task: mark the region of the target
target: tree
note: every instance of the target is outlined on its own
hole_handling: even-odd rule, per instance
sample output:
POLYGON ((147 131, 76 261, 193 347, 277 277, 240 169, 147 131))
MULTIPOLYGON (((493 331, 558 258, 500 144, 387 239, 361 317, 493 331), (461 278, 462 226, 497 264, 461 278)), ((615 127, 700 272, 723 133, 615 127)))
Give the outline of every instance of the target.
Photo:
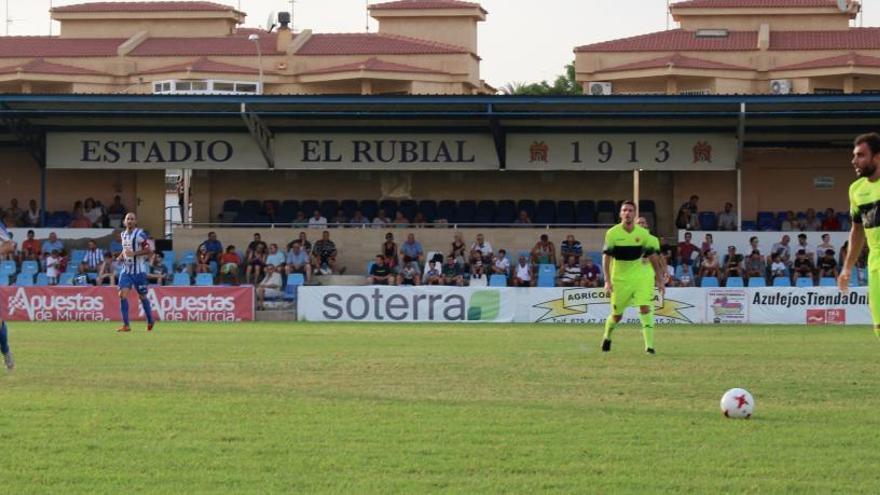
POLYGON ((513 95, 542 96, 575 95, 582 95, 582 87, 576 80, 576 76, 574 63, 570 63, 565 66, 565 73, 557 77, 552 85, 546 80, 536 83, 526 83, 518 82, 508 83, 500 89, 504 94, 513 95))

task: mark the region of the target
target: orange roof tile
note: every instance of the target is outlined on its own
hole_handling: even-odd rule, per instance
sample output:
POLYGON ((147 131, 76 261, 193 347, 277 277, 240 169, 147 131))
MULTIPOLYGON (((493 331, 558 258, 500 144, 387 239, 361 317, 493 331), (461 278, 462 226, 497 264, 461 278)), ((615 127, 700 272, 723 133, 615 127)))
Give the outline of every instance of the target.
POLYGON ((0 74, 7 74, 19 72, 37 74, 72 75, 106 75, 108 74, 79 67, 48 62, 41 58, 38 58, 27 63, 9 66, 0 68, 0 74))
POLYGON ((334 66, 310 71, 299 74, 302 75, 310 75, 336 73, 355 71, 397 72, 418 73, 449 74, 447 72, 437 71, 429 69, 402 64, 398 64, 384 61, 374 57, 361 62, 334 66))
POLYGON ((234 7, 213 2, 205 1, 155 1, 133 2, 108 2, 93 2, 55 7, 50 12, 67 13, 114 12, 161 12, 176 11, 199 12, 213 11, 217 12, 224 11, 235 11, 234 7))
POLYGON ((478 8, 484 13, 488 13, 479 5, 481 4, 456 0, 399 0, 371 5, 370 4, 369 10, 397 10, 420 9, 450 9, 473 8, 478 8))
POLYGON ((337 34, 315 34, 297 51, 297 55, 357 55, 380 54, 425 54, 448 53, 470 53, 466 48, 430 41, 401 36, 376 33, 339 33, 337 34))
POLYGON ((805 62, 778 67, 773 69, 777 71, 788 70, 801 70, 821 68, 852 66, 859 67, 871 67, 880 68, 880 58, 853 53, 843 55, 817 59, 805 62))
POLYGON ((670 67, 696 69, 737 70, 753 70, 747 67, 723 63, 696 58, 683 56, 679 54, 668 55, 668 56, 635 62, 612 67, 604 68, 596 72, 610 72, 670 67))
MULTIPOLYGON (((184 72, 219 73, 254 74, 259 74, 259 69, 255 67, 248 67, 224 63, 211 60, 207 58, 201 58, 194 61, 162 67, 140 72, 142 74, 159 74, 177 72, 184 72)), ((274 73, 274 71, 264 71, 264 73, 274 73)))

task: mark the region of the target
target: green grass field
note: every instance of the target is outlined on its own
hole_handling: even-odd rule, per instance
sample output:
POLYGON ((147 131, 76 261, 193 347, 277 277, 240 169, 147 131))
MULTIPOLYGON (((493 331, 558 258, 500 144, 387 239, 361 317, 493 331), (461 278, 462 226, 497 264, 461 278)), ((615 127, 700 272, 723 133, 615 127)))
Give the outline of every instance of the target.
POLYGON ((880 344, 867 328, 819 327, 678 327, 657 329, 657 357, 645 356, 637 329, 618 329, 612 354, 599 353, 600 328, 553 325, 497 325, 163 324, 156 333, 115 334, 113 324, 11 324, 17 370, 0 378, 0 484, 4 493, 438 493, 880 493, 880 403, 877 380, 880 375, 880 344), (756 417, 749 421, 725 420, 718 410, 722 392, 741 385, 756 395, 756 417))

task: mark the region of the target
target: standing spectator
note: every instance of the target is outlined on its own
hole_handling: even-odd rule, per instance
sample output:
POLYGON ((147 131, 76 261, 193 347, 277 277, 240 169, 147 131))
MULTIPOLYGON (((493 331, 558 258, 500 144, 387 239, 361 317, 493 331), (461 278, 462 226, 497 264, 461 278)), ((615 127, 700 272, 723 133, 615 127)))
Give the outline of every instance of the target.
POLYGON ((225 279, 229 283, 235 285, 239 285, 239 267, 243 261, 236 252, 234 245, 228 245, 225 252, 220 258, 220 269, 221 279, 225 279))
POLYGON ((532 222, 528 214, 525 210, 521 210, 517 218, 514 223, 523 225, 527 224, 531 224, 532 222))
POLYGON ((821 225, 821 229, 824 231, 841 231, 841 226, 840 222, 837 217, 837 216, 832 208, 827 208, 825 212, 825 218, 821 225))
POLYGON ((32 230, 28 230, 26 236, 26 240, 22 243, 21 247, 19 263, 26 260, 39 261, 41 252, 41 244, 39 240, 35 239, 35 232, 32 230))
POLYGON ((594 263, 592 257, 588 256, 583 259, 584 263, 582 269, 582 278, 584 287, 592 288, 596 288, 600 287, 601 271, 598 264, 594 263))
POLYGON ((273 243, 269 246, 269 251, 266 260, 268 265, 273 265, 278 269, 277 273, 281 273, 286 260, 285 254, 279 251, 277 244, 273 243))
MULTIPOLYGON (((703 260, 698 275, 701 279, 705 277, 712 277, 721 278, 721 268, 715 252, 709 252, 703 260)), ((682 263, 683 267, 687 263, 682 263)))
POLYGON ((532 265, 528 263, 526 257, 520 254, 518 262, 514 269, 513 285, 516 287, 531 287, 533 279, 532 272, 532 265))
POLYGON ((800 229, 800 224, 794 212, 790 210, 786 214, 785 219, 781 223, 781 230, 788 232, 798 230, 800 229))
POLYGON ((46 274, 49 285, 58 285, 59 269, 62 262, 61 255, 57 250, 52 250, 46 258, 46 274))
POLYGON ((103 226, 104 214, 103 208, 98 206, 93 198, 90 197, 85 200, 84 207, 84 212, 92 227, 99 227, 103 226))
POLYGON ((454 239, 451 245, 451 251, 449 256, 455 259, 457 263, 463 265, 467 263, 466 248, 462 235, 459 231, 454 234, 454 239))
POLYGON ((247 263, 245 275, 245 284, 256 284, 260 279, 266 264, 266 260, 267 256, 265 243, 260 242, 256 245, 254 250, 248 250, 247 263))
POLYGON ((204 244, 200 245, 196 255, 196 273, 211 273, 211 269, 210 265, 211 259, 210 254, 204 244))
POLYGON ((407 228, 410 226, 410 222, 408 218, 404 215, 402 211, 398 210, 395 215, 395 217, 393 220, 393 224, 394 228, 407 228))
MULTIPOLYGON (((681 271, 676 281, 676 285, 679 287, 694 287, 695 282, 692 271, 690 265, 686 264, 681 264, 681 271)), ((712 254, 714 257, 714 250, 712 254)))
POLYGON ((301 240, 297 239, 293 243, 287 254, 286 261, 286 271, 288 276, 293 273, 299 273, 303 274, 306 283, 310 283, 313 270, 307 253, 305 249, 303 249, 301 240))
POLYGON ((320 210, 316 209, 313 214, 313 216, 309 218, 308 224, 308 228, 319 229, 326 228, 328 222, 326 218, 322 216, 320 210))
POLYGON ((581 242, 575 239, 573 235, 568 234, 565 240, 560 245, 560 251, 561 259, 567 259, 568 256, 575 256, 577 262, 580 263, 580 259, 583 254, 583 248, 581 242))
POLYGON ((547 264, 557 265, 555 245, 549 240, 548 234, 542 234, 539 240, 532 249, 531 254, 532 263, 536 265, 547 264))
POLYGON ((265 300, 267 297, 272 298, 278 298, 282 296, 281 290, 283 283, 282 278, 274 265, 270 264, 266 266, 266 276, 256 285, 256 293, 258 300, 258 307, 261 309, 265 309, 265 300))
MULTIPOLYGON (((484 263, 488 263, 491 259, 491 255, 494 253, 493 248, 490 242, 486 241, 483 234, 479 233, 476 237, 476 241, 472 244, 470 250, 472 253, 478 250, 484 263)), ((472 264, 474 260, 472 258, 471 262, 472 264)))
POLYGON ((126 207, 122 204, 120 195, 115 195, 113 201, 110 205, 107 210, 108 214, 113 215, 117 215, 124 216, 127 212, 126 207))
POLYGON ((507 257, 506 250, 500 249, 498 253, 494 258, 492 268, 492 273, 494 274, 503 275, 506 279, 510 277, 510 261, 507 257))
POLYGON ((783 260, 782 256, 775 252, 771 256, 771 264, 770 268, 771 274, 771 279, 774 279, 778 277, 785 277, 787 268, 786 264, 783 260))
POLYGON ((797 252, 796 258, 793 264, 793 281, 795 284, 800 277, 808 277, 812 281, 815 271, 815 267, 811 257, 806 250, 800 248, 797 252))
POLYGON ((753 250, 746 261, 745 268, 745 275, 747 279, 756 278, 764 279, 766 275, 766 263, 764 258, 759 251, 753 250))
POLYGON ((423 249, 421 243, 416 240, 414 233, 409 233, 405 242, 400 247, 400 251, 404 257, 409 257, 412 263, 414 263, 417 270, 424 262, 425 254, 423 249))
POLYGON ((805 217, 799 222, 799 226, 801 231, 821 231, 821 222, 818 218, 814 209, 809 207, 806 212, 805 217))
POLYGON ((352 217, 349 222, 351 225, 358 226, 363 226, 370 223, 370 220, 365 217, 360 209, 356 209, 352 217))
POLYGON ((684 264, 692 264, 695 257, 694 254, 698 250, 697 246, 692 243, 692 232, 685 232, 683 241, 678 244, 679 263, 684 264))
POLYGON ((817 256, 821 257, 825 254, 827 250, 837 251, 835 247, 830 241, 830 235, 826 233, 821 236, 822 243, 816 246, 817 256))
POLYGON ((42 243, 42 254, 50 254, 53 250, 61 253, 65 251, 63 243, 57 237, 56 232, 51 232, 47 240, 42 243))
POLYGON ((732 211, 733 203, 727 202, 724 207, 724 211, 718 214, 718 228, 722 231, 734 231, 738 230, 738 225, 736 213, 732 211))
POLYGON ((312 253, 315 261, 314 264, 322 274, 327 275, 334 273, 344 274, 346 268, 337 266, 337 258, 338 252, 335 243, 330 238, 330 232, 326 230, 322 234, 322 239, 318 240, 314 245, 312 253))
POLYGON ((103 262, 98 266, 98 274, 96 280, 96 285, 100 286, 104 284, 105 280, 111 286, 116 285, 116 273, 115 266, 112 255, 109 253, 105 253, 103 262))
POLYGON ((824 255, 819 259, 818 264, 819 277, 821 278, 830 277, 836 279, 838 275, 837 263, 835 259, 835 252, 831 249, 824 250, 824 255))
POLYGON ((375 228, 382 228, 390 223, 390 219, 388 218, 384 209, 379 209, 376 216, 373 220, 371 225, 375 228))
POLYGON ((338 208, 336 215, 332 220, 333 224, 338 227, 343 227, 348 223, 348 219, 345 215, 344 210, 338 208))
POLYGON ((464 279, 462 267, 452 258, 448 257, 443 265, 442 272, 442 283, 445 285, 458 286, 460 287, 464 285, 464 279))
POLYGON ((415 286, 420 285, 420 274, 418 266, 410 257, 404 255, 404 262, 401 267, 397 282, 398 285, 406 285, 415 286))
POLYGON ((801 232, 798 236, 798 244, 793 248, 796 250, 804 250, 807 256, 812 260, 816 260, 816 251, 807 241, 807 235, 801 232))
POLYGON ((728 246, 728 252, 725 258, 725 270, 724 275, 725 279, 732 277, 743 277, 743 259, 742 255, 737 253, 735 246, 728 246))
POLYGON ((399 254, 399 250, 398 246, 394 240, 393 233, 387 232, 385 238, 385 242, 381 245, 380 250, 385 259, 385 263, 390 270, 395 270, 398 264, 399 254))
POLYGON ((152 259, 147 276, 148 282, 162 286, 167 282, 168 274, 168 269, 164 262, 164 259, 161 253, 155 253, 152 258, 152 259))
POLYGON ((40 227, 42 219, 42 212, 34 199, 30 199, 28 209, 24 213, 22 219, 23 226, 30 227, 40 227))
POLYGON ((559 278, 559 285, 565 287, 581 286, 583 284, 582 275, 582 268, 573 255, 569 255, 560 269, 558 274, 559 278))
MULTIPOLYGON (((788 264, 791 258, 790 235, 783 235, 779 243, 775 243, 772 247, 771 252, 771 256, 775 255, 778 256, 780 262, 786 265, 788 264)), ((771 265, 772 263, 772 257, 771 259, 771 265)))
POLYGON ((208 239, 204 241, 200 244, 199 248, 204 247, 209 255, 209 261, 218 261, 223 252, 223 247, 221 242, 217 238, 216 232, 208 232, 208 239))

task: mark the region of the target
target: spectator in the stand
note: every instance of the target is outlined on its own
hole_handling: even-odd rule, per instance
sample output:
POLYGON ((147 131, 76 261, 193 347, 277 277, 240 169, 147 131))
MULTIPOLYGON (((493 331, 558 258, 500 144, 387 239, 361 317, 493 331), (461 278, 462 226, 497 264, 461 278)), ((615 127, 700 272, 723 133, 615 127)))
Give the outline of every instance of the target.
POLYGON ((338 208, 336 215, 333 217, 332 222, 334 224, 338 227, 342 227, 349 222, 345 214, 344 210, 338 208))
POLYGON ((256 285, 256 293, 258 301, 258 307, 261 309, 265 309, 265 298, 278 298, 282 296, 281 290, 283 283, 282 277, 274 265, 266 265, 266 276, 256 285))
POLYGON ((590 288, 596 288, 600 287, 601 271, 599 265, 595 263, 591 257, 587 256, 583 260, 582 274, 583 286, 590 288))
POLYGON ((382 228, 390 223, 390 219, 388 218, 384 209, 379 209, 376 216, 372 221, 372 226, 375 228, 382 228))
POLYGON ((34 199, 30 199, 28 209, 24 213, 22 217, 22 226, 29 227, 40 227, 42 219, 42 212, 34 199))
POLYGON ((471 278, 481 278, 485 274, 485 270, 483 258, 480 252, 475 249, 471 254, 471 262, 469 265, 471 278))
POLYGON ((423 249, 421 243, 416 240, 414 233, 409 233, 405 242, 400 247, 400 251, 404 257, 410 257, 410 263, 414 263, 417 270, 424 262, 425 254, 423 249))
POLYGON ((422 213, 421 212, 417 212, 413 220, 412 225, 417 228, 425 227, 428 223, 426 219, 422 213))
POLYGON ((519 224, 531 224, 532 222, 528 214, 525 210, 521 210, 517 218, 514 223, 519 224))
MULTIPOLYGON (((715 252, 709 252, 704 258, 700 267, 699 274, 698 274, 701 279, 704 277, 712 277, 721 278, 721 268, 715 252)), ((682 263, 684 266, 686 263, 682 263)))
POLYGON ((718 214, 718 228, 722 231, 735 231, 738 229, 738 225, 736 213, 734 212, 732 203, 726 202, 724 207, 724 211, 718 214))
POLYGON ((279 247, 276 243, 272 243, 269 247, 269 250, 266 261, 267 261, 267 265, 274 265, 280 274, 285 264, 286 258, 285 254, 279 251, 279 247))
POLYGON ((812 281, 815 271, 815 266, 807 251, 803 249, 798 249, 793 265, 793 281, 796 283, 799 278, 810 278, 812 281))
POLYGON ((820 278, 830 277, 836 279, 838 275, 838 270, 837 263, 835 259, 835 252, 831 249, 824 250, 824 255, 818 260, 818 270, 820 278))
POLYGON ((360 209, 356 209, 349 223, 356 226, 362 226, 370 223, 370 220, 365 217, 360 209))
POLYGON ((149 272, 147 275, 148 282, 162 286, 167 282, 168 274, 168 269, 164 262, 163 257, 161 253, 155 253, 152 258, 151 264, 149 268, 149 272))
POLYGON ((309 223, 309 219, 305 218, 305 213, 299 209, 296 214, 296 215, 292 222, 292 228, 304 228, 308 227, 309 223))
POLYGON ((309 228, 320 229, 326 228, 328 222, 326 218, 322 216, 321 211, 316 209, 313 213, 313 216, 309 218, 308 225, 309 228))
POLYGON ((103 262, 98 266, 98 274, 96 280, 96 285, 100 286, 107 282, 108 285, 112 286, 116 285, 116 273, 115 266, 112 255, 109 253, 105 253, 103 262))
POLYGON ((82 206, 77 206, 73 212, 71 221, 68 226, 70 228, 89 228, 93 227, 93 224, 85 214, 82 206))
POLYGON ((12 244, 12 249, 4 253, 0 253, 0 261, 17 261, 20 256, 20 252, 17 244, 14 240, 14 235, 11 231, 9 234, 9 240, 12 244))
POLYGON ((293 273, 298 273, 303 274, 306 283, 310 283, 313 270, 308 254, 304 248, 301 240, 297 239, 293 243, 286 256, 286 271, 288 276, 293 273))
POLYGON ((58 239, 55 232, 51 232, 47 240, 42 242, 42 253, 47 254, 54 250, 60 253, 65 251, 62 241, 58 239))
POLYGON ((19 206, 18 201, 15 197, 10 200, 10 208, 6 210, 7 227, 18 227, 21 223, 24 212, 19 206))
POLYGON ((560 245, 560 251, 561 259, 565 259, 569 256, 575 256, 577 262, 580 263, 583 252, 583 248, 581 242, 575 239, 575 238, 572 234, 568 234, 565 239, 560 245))
POLYGON ((334 273, 343 274, 345 271, 345 267, 340 267, 337 262, 338 251, 334 242, 330 238, 330 232, 325 230, 322 234, 322 239, 315 242, 312 253, 314 260, 314 265, 322 274, 327 275, 334 273))
POLYGON ((801 229, 800 228, 800 224, 794 212, 790 210, 786 212, 786 217, 781 223, 781 231, 789 232, 801 229))
POLYGON ((256 251, 258 247, 262 246, 264 252, 266 252, 268 247, 264 241, 262 241, 260 233, 253 233, 253 239, 248 245, 248 247, 245 253, 245 258, 248 259, 250 258, 252 252, 256 251))
POLYGON ((782 257, 778 252, 774 252, 771 256, 771 266, 770 264, 771 279, 774 279, 778 277, 785 277, 786 275, 787 266, 782 257))
POLYGON ((841 224, 832 208, 827 208, 825 212, 825 218, 822 222, 821 227, 823 231, 841 231, 841 224))
POLYGON ((395 215, 395 217, 393 220, 393 226, 396 228, 407 228, 410 226, 410 222, 408 218, 404 215, 402 211, 398 210, 395 215))
POLYGON ((466 247, 462 235, 459 231, 454 234, 454 239, 451 245, 451 250, 449 256, 455 259, 457 263, 463 265, 467 263, 468 259, 467 260, 466 247))
POLYGON ((700 256, 704 257, 706 253, 711 252, 709 251, 714 251, 714 241, 713 234, 709 233, 705 233, 704 240, 701 245, 700 250, 700 256))
POLYGON ((252 250, 248 249, 245 277, 245 283, 250 284, 256 284, 260 279, 265 267, 267 255, 265 243, 261 242, 255 245, 255 249, 252 250))
POLYGON ((107 209, 107 213, 111 215, 126 215, 127 211, 126 207, 122 204, 120 195, 115 195, 113 202, 107 209))
POLYGON ((692 214, 696 215, 699 213, 698 206, 699 196, 695 195, 692 195, 687 202, 683 203, 682 206, 688 209, 692 214))
MULTIPOLYGON (((307 234, 305 231, 301 231, 298 236, 298 240, 300 241, 302 247, 307 253, 311 253, 312 249, 312 244, 307 238, 307 234)), ((288 245, 288 249, 292 248, 293 242, 288 245)))
POLYGON ((743 253, 751 253, 755 251, 758 251, 760 255, 764 256, 764 251, 761 247, 759 242, 759 238, 756 236, 751 236, 749 239, 749 245, 744 249, 743 253))
POLYGON ((420 285, 420 271, 417 262, 414 262, 412 258, 405 256, 397 279, 397 285, 406 285, 415 286, 420 285))
POLYGON ((385 259, 385 264, 393 271, 397 269, 399 256, 399 248, 394 239, 393 233, 389 232, 385 235, 385 240, 381 246, 380 251, 383 255, 385 259))
POLYGON ((210 254, 207 250, 206 246, 203 243, 199 248, 196 254, 196 273, 211 273, 211 266, 210 268, 211 258, 210 254))
POLYGON ((737 253, 735 246, 728 246, 728 252, 725 258, 725 266, 724 275, 725 279, 732 277, 743 277, 743 258, 741 254, 737 253))
POLYGON ((680 207, 676 221, 676 226, 680 229, 693 230, 697 230, 700 228, 698 218, 698 206, 699 196, 694 195, 680 207))
POLYGON ((104 213, 103 208, 98 206, 93 198, 90 197, 85 200, 84 207, 85 216, 89 219, 92 227, 102 227, 105 214, 104 213))
POLYGON ((539 239, 539 241, 532 247, 531 254, 532 263, 536 265, 547 264, 557 265, 556 252, 554 244, 549 240, 549 236, 546 234, 542 234, 539 239))
POLYGON ((443 268, 442 255, 438 253, 428 264, 428 267, 425 275, 425 279, 428 285, 441 285, 443 282, 443 277, 442 272, 443 268))
POLYGON ((844 263, 848 252, 848 248, 849 242, 847 239, 842 245, 839 251, 838 256, 838 266, 843 266, 844 263))
POLYGON ((459 287, 463 286, 464 282, 463 270, 460 264, 456 263, 454 259, 450 257, 447 257, 446 261, 443 265, 442 270, 442 282, 444 285, 459 286, 459 287))
POLYGON ((216 232, 208 232, 208 239, 202 242, 199 248, 204 247, 209 255, 209 261, 218 261, 223 252, 223 247, 221 243, 217 238, 216 232))
POLYGON ((821 230, 821 222, 818 218, 814 209, 809 207, 806 212, 804 217, 799 223, 799 227, 801 231, 817 231, 821 230))
POLYGON ((276 223, 279 219, 274 202, 267 202, 264 207, 264 214, 268 219, 270 223, 276 223))
POLYGON ((665 267, 664 280, 664 287, 676 287, 675 274, 675 266, 672 260, 672 256, 671 251, 663 251, 661 248, 661 255, 663 259, 663 266, 665 267))
MULTIPOLYGON (((493 252, 493 248, 490 242, 485 240, 484 235, 481 233, 476 235, 476 240, 471 246, 470 252, 479 251, 481 255, 483 261, 486 263, 490 262, 493 252)), ((472 264, 474 260, 472 258, 471 262, 472 264)))
POLYGON ((46 272, 47 280, 49 285, 57 285, 62 261, 61 254, 56 249, 50 252, 46 258, 46 272))
POLYGON ((242 261, 237 253, 236 253, 234 245, 228 245, 225 252, 220 258, 220 263, 219 261, 221 278, 234 285, 239 285, 239 267, 242 263, 242 261))
POLYGON ((753 249, 745 264, 745 276, 747 279, 756 278, 764 279, 766 275, 766 263, 764 258, 759 251, 753 249))
MULTIPOLYGON (((680 273, 676 280, 676 286, 681 287, 694 287, 695 282, 692 271, 690 265, 686 264, 682 264, 680 273)), ((714 256, 714 250, 711 255, 714 256)))
POLYGON ((386 262, 386 257, 380 254, 376 256, 375 260, 370 269, 368 276, 368 283, 375 285, 395 285, 396 278, 391 267, 388 266, 386 262))
POLYGON ((513 286, 518 287, 531 287, 534 278, 532 275, 532 265, 528 261, 525 256, 521 255, 520 254, 518 262, 514 268, 513 281, 513 286))
MULTIPOLYGON (((786 265, 790 262, 791 256, 790 235, 783 235, 780 242, 773 244, 771 251, 771 256, 775 255, 778 256, 780 262, 786 265)), ((772 257, 771 262, 772 264, 772 257)))
POLYGON ((581 286, 583 284, 582 275, 582 268, 574 256, 567 256, 563 265, 559 270, 558 277, 559 285, 565 287, 581 286))
POLYGON ((507 257, 506 250, 500 248, 496 256, 493 256, 493 263, 491 269, 493 274, 503 275, 506 279, 510 277, 510 261, 507 257))
POLYGON ((41 253, 41 244, 39 240, 35 239, 35 234, 34 230, 28 230, 26 236, 26 240, 22 242, 21 247, 19 262, 29 260, 38 261, 41 253))
POLYGON ((823 256, 826 252, 828 250, 836 251, 836 247, 830 242, 830 234, 825 233, 821 237, 821 242, 816 248, 816 252, 819 257, 823 256))
POLYGON ((695 257, 694 254, 698 250, 697 246, 692 243, 692 232, 685 232, 683 241, 678 244, 679 263, 684 264, 692 264, 695 257))
POLYGON ((794 248, 796 251, 801 249, 805 251, 807 255, 812 261, 816 260, 816 252, 815 248, 808 243, 807 239, 807 235, 804 233, 800 233, 798 236, 798 244, 794 248))

